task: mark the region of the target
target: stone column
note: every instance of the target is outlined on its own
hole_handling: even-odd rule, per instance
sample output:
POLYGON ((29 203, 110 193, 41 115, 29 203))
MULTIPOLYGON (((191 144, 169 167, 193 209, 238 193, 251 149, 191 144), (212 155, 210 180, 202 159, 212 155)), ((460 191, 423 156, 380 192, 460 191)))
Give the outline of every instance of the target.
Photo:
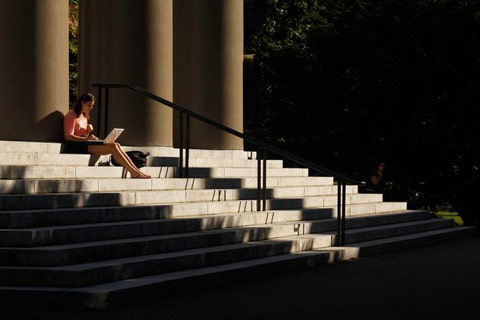
MULTIPOLYGON (((175 103, 192 110, 194 105, 193 96, 193 89, 194 89, 192 76, 193 64, 192 44, 193 26, 193 20, 195 16, 193 13, 193 0, 175 0, 173 3, 173 50, 174 54, 173 67, 173 100, 175 103)), ((180 143, 180 113, 174 110, 174 122, 173 120, 174 130, 173 134, 174 142, 174 146, 178 147, 180 143)))
MULTIPOLYGON (((95 82, 124 83, 136 85, 172 102, 173 96, 173 33, 172 0, 81 0, 80 5, 80 38, 79 79, 81 92, 94 90, 88 85, 95 82)), ((172 146, 172 112, 170 108, 124 89, 110 89, 109 128, 120 127, 127 129, 119 140, 122 144, 172 146)))
POLYGON ((0 41, 2 48, 0 55, 0 139, 9 140, 52 141, 61 141, 63 134, 63 114, 68 111, 69 96, 68 13, 68 0, 1 0, 0 5, 0 41))
MULTIPOLYGON (((186 20, 185 18, 175 21, 175 41, 179 42, 174 48, 187 48, 191 45, 191 55, 178 55, 175 50, 175 66, 180 65, 179 69, 182 74, 175 78, 175 101, 199 113, 241 132, 243 128, 243 12, 243 0, 210 0, 206 1, 182 0, 178 9, 187 11, 175 14, 176 19, 180 14, 184 17, 188 14, 193 15, 192 19, 186 20)), ((210 126, 192 120, 190 141, 192 148, 221 149, 243 149, 243 144, 242 140, 210 126)))

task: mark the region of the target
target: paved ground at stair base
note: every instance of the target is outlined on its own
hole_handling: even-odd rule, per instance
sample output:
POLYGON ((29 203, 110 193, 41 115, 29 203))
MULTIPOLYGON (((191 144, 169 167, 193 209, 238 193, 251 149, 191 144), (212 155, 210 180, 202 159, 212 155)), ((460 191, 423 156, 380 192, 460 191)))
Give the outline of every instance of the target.
POLYGON ((300 319, 304 317, 328 319, 444 319, 451 316, 460 319, 475 319, 478 315, 478 303, 480 303, 480 237, 473 237, 402 251, 378 255, 342 263, 314 268, 294 273, 290 273, 212 288, 206 287, 200 291, 187 293, 177 293, 158 302, 133 306, 118 310, 106 311, 32 310, 0 309, 0 319, 193 319, 209 318, 214 319, 300 319))

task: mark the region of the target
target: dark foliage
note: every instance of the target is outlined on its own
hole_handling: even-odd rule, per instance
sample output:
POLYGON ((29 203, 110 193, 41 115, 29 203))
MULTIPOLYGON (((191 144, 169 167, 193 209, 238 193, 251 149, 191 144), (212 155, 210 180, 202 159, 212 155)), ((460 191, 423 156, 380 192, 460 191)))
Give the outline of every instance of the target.
POLYGON ((79 4, 78 0, 69 0, 69 101, 72 106, 76 100, 77 96, 77 90, 78 68, 78 36, 79 8, 79 4))
POLYGON ((385 161, 387 182, 385 194, 387 200, 409 201, 411 208, 427 208, 433 211, 443 208, 458 210, 466 222, 472 224, 479 214, 475 207, 475 196, 479 189, 480 144, 479 140, 480 96, 480 2, 453 0, 394 1, 340 0, 245 0, 245 51, 256 54, 257 80, 258 134, 287 149, 325 166, 367 181, 372 166, 379 161, 385 161))

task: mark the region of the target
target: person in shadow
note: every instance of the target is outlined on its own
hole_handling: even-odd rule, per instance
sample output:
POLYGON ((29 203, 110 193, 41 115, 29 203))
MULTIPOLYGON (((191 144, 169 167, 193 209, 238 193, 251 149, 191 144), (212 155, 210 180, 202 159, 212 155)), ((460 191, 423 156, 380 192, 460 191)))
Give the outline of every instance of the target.
POLYGON ((367 182, 367 190, 373 192, 382 193, 384 190, 385 183, 384 176, 384 171, 386 166, 386 162, 377 162, 374 167, 371 173, 370 174, 369 179, 367 182))
POLYGON ((135 165, 117 142, 106 142, 103 144, 92 144, 88 141, 95 140, 99 140, 96 136, 92 134, 93 127, 89 122, 90 118, 89 114, 95 103, 95 98, 93 94, 89 93, 85 93, 80 95, 73 107, 64 117, 64 137, 66 141, 66 153, 90 153, 98 156, 102 155, 111 154, 114 160, 121 165, 130 173, 132 178, 150 178, 152 177, 140 171, 135 165))

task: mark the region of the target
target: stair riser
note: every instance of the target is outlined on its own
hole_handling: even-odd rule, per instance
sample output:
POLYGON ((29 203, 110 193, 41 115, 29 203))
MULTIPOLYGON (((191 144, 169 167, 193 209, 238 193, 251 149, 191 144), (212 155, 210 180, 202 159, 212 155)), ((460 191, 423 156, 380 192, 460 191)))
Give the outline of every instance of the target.
POLYGON ((324 247, 331 244, 331 237, 326 236, 322 243, 307 240, 270 242, 237 248, 226 251, 218 251, 202 253, 195 253, 191 255, 145 261, 137 263, 129 263, 80 271, 64 271, 29 269, 0 269, 0 285, 20 285, 62 287, 79 287, 149 275, 200 268, 241 261, 268 257, 283 254, 314 249, 314 244, 324 247))
MULTIPOLYGON (((0 141, 0 150, 5 153, 40 153, 59 154, 64 148, 64 144, 56 143, 33 142, 13 141, 0 141)), ((215 158, 249 159, 256 159, 256 152, 237 150, 210 150, 190 149, 190 156, 194 157, 215 158)), ((179 150, 169 147, 136 146, 123 146, 122 148, 126 151, 139 150, 139 151, 148 152, 153 156, 175 157, 179 157, 179 150)))
MULTIPOLYGON (((72 304, 98 308, 121 304, 133 296, 160 291, 197 279, 208 279, 201 272, 211 272, 210 277, 215 283, 225 274, 237 274, 227 264, 239 262, 240 267, 258 271, 267 270, 267 266, 254 266, 256 259, 278 261, 290 253, 298 254, 302 251, 330 247, 335 242, 337 225, 337 198, 332 177, 320 183, 309 177, 307 169, 282 169, 282 161, 268 161, 268 185, 266 210, 299 210, 291 213, 273 214, 257 211, 257 190, 257 163, 254 155, 241 151, 190 150, 190 179, 164 179, 178 176, 178 149, 158 147, 125 147, 126 150, 150 151, 149 166, 141 170, 158 179, 140 180, 119 178, 130 177, 122 168, 101 166, 109 157, 59 154, 62 145, 51 143, 15 143, 0 141, 0 229, 30 226, 73 225, 69 227, 34 230, 0 230, 0 265, 13 267, 0 267, 0 286, 26 286, 25 291, 35 292, 34 286, 49 286, 40 298, 69 302, 73 298, 72 304), (116 224, 74 225, 118 220, 116 224), (207 216, 226 212, 239 213, 226 216, 207 216), (97 284, 93 292, 83 287, 97 284), (226 270, 215 273, 201 268, 211 269, 226 270), (135 281, 109 282, 135 278, 135 281), (324 220, 300 221, 309 219, 330 218, 324 220), (172 217, 188 219, 163 219, 172 217)), ((382 195, 358 194, 358 187, 348 187, 346 216, 356 218, 347 220, 346 242, 350 247, 330 248, 324 253, 312 252, 312 256, 298 259, 291 265, 313 265, 413 246, 451 237, 454 222, 437 219, 428 220, 428 212, 384 215, 388 212, 406 210, 406 203, 382 203, 382 195), (423 238, 413 238, 425 232, 423 238)), ((282 269, 290 263, 273 263, 282 269)), ((0 296, 8 290, 0 287, 0 296)))
POLYGON ((477 233, 473 230, 463 230, 423 238, 411 241, 403 241, 388 245, 372 246, 370 251, 366 248, 339 248, 334 251, 319 251, 312 255, 265 264, 253 265, 245 268, 231 269, 220 272, 202 274, 189 278, 174 278, 158 283, 154 282, 138 286, 131 290, 119 290, 111 293, 103 291, 92 292, 88 296, 85 291, 72 289, 71 296, 79 299, 71 299, 70 305, 98 309, 121 307, 128 303, 139 302, 144 303, 147 298, 158 299, 163 293, 166 297, 174 290, 191 291, 207 283, 211 286, 231 283, 233 281, 241 281, 258 277, 270 276, 274 274, 282 274, 286 272, 293 272, 337 262, 370 255, 405 249, 422 245, 426 245, 454 238, 467 237, 477 233))
MULTIPOLYGON (((331 210, 319 210, 293 211, 260 212, 227 216, 198 218, 175 220, 155 220, 134 224, 128 223, 111 226, 92 226, 58 229, 48 229, 35 231, 25 230, 0 230, 0 247, 27 247, 96 241, 159 235, 191 232, 248 226, 271 223, 315 220, 331 218, 331 210)), ((420 220, 429 218, 429 212, 412 215, 408 214, 391 216, 392 215, 377 216, 373 219, 361 218, 347 220, 346 227, 351 229, 371 226, 420 220)), ((333 221, 319 225, 309 231, 315 233, 334 230, 337 222, 333 221)), ((300 228, 299 232, 305 234, 305 229, 300 228)))
MULTIPOLYGON (((77 286, 85 286, 154 274, 171 272, 224 264, 245 260, 262 258, 274 255, 296 252, 331 246, 335 237, 326 235, 320 239, 298 239, 298 241, 285 242, 279 239, 277 243, 273 242, 258 244, 253 244, 249 247, 244 247, 230 250, 201 253, 197 252, 191 255, 141 261, 108 266, 80 271, 65 271, 25 269, 0 269, 0 285, 21 285, 62 286, 68 287, 77 286)), ((439 229, 445 227, 445 223, 431 223, 409 228, 405 227, 384 229, 390 232, 367 233, 359 238, 371 240, 379 238, 402 235, 439 229)), ((347 241, 352 240, 352 237, 347 236, 347 241)))
MULTIPOLYGON (((256 189, 211 189, 209 190, 153 191, 106 193, 86 193, 64 194, 29 195, 0 195, 0 210, 18 210, 41 209, 74 208, 84 207, 113 206, 144 205, 151 204, 196 202, 203 201, 211 202, 224 201, 248 200, 257 198, 258 192, 256 189)), ((332 187, 309 187, 305 188, 301 187, 289 188, 267 189, 267 199, 292 198, 305 197, 307 194, 318 197, 323 206, 332 206, 336 204, 337 199, 336 195, 332 195, 332 187)), ((382 202, 382 194, 355 194, 346 196, 346 204, 353 204, 377 202, 382 202)))
POLYGON ((123 224, 116 224, 112 226, 79 226, 75 228, 47 229, 33 231, 27 230, 0 230, 0 247, 12 246, 13 247, 27 247, 106 240, 137 237, 190 232, 247 226, 262 224, 270 224, 284 222, 314 220, 329 218, 331 217, 331 210, 314 209, 316 210, 294 211, 259 212, 251 213, 246 213, 234 215, 172 220, 154 220, 132 224, 127 222, 123 224))
MULTIPOLYGON (((91 192, 139 191, 176 190, 221 189, 257 188, 257 178, 251 178, 197 179, 171 179, 94 179, 74 180, 70 179, 46 180, 0 180, 0 194, 29 194, 52 193, 91 192)), ((332 189, 332 193, 336 193, 336 187, 332 185, 334 179, 327 177, 302 177, 300 178, 269 178, 267 181, 267 188, 284 187, 304 187, 315 186, 322 190, 332 189)), ((358 193, 358 186, 347 186, 347 193, 358 193)), ((331 193, 326 191, 322 191, 322 193, 331 193)))
POLYGON ((117 289, 90 290, 90 289, 35 288, 29 287, 0 287, 0 301, 2 305, 26 307, 31 306, 60 305, 67 307, 101 309, 123 307, 128 303, 143 302, 170 295, 173 290, 185 292, 193 290, 200 290, 207 283, 212 286, 235 282, 239 283, 245 279, 249 279, 302 270, 339 261, 375 254, 400 250, 421 245, 425 245, 454 238, 473 236, 478 232, 474 229, 452 231, 416 239, 395 242, 391 244, 379 244, 361 248, 351 247, 336 248, 335 250, 319 251, 314 251, 307 254, 300 254, 271 262, 247 265, 221 269, 214 269, 196 273, 190 277, 174 276, 167 279, 158 279, 153 277, 150 281, 144 278, 138 281, 131 287, 121 287, 117 289))
MULTIPOLYGON (((121 178, 130 177, 130 174, 120 167, 100 167, 78 166, 0 166, 0 179, 93 179, 98 178, 121 178)), ((232 178, 257 177, 257 168, 189 168, 189 177, 194 178, 232 178)), ((286 168, 276 168, 267 170, 267 177, 304 177, 308 176, 308 169, 286 168)), ((154 178, 173 178, 177 176, 177 168, 173 167, 145 167, 140 169, 154 178)))
MULTIPOLYGON (((83 154, 61 154, 39 153, 0 153, 0 166, 36 166, 40 165, 45 166, 108 166, 110 163, 110 155, 102 156, 98 156, 83 154)), ((189 157, 189 167, 220 167, 257 168, 257 160, 226 158, 205 158, 189 157)), ((155 157, 149 156, 147 163, 148 166, 169 166, 176 167, 179 163, 179 157, 155 157)), ((269 160, 267 163, 267 168, 282 168, 283 164, 281 160, 269 160)))
MULTIPOLYGON (((100 208, 68 209, 51 211, 47 210, 11 212, 0 212, 0 228, 22 228, 48 226, 81 224, 118 221, 188 217, 194 215, 198 216, 236 212, 256 212, 257 204, 256 200, 248 200, 248 201, 189 203, 153 206, 100 208)), ((346 205, 346 217, 370 214, 392 212, 406 210, 406 203, 375 203, 369 204, 346 205)), ((267 200, 267 210, 295 210, 320 208, 324 201, 313 201, 315 200, 308 201, 285 199, 267 200)), ((331 211, 333 216, 336 217, 336 206, 323 208, 331 211)))
MULTIPOLYGON (((141 255, 171 252, 190 249, 262 240, 332 231, 336 229, 336 221, 313 221, 290 224, 279 224, 266 227, 253 227, 248 229, 226 230, 211 233, 193 234, 186 234, 156 239, 140 239, 133 241, 109 244, 103 244, 92 247, 65 249, 47 249, 43 251, 34 250, 0 249, 0 264, 5 265, 41 265, 50 266, 72 264, 141 255)), ((447 223, 435 222, 411 226, 385 226, 384 230, 373 232, 368 231, 356 232, 352 239, 362 239, 366 237, 372 238, 377 236, 381 238, 422 231, 451 226, 448 221, 443 221, 447 223)), ((395 223, 395 217, 392 217, 390 223, 395 223)))
MULTIPOLYGON (((256 151, 230 150, 212 150, 190 149, 189 153, 191 157, 206 158, 238 159, 256 159, 256 151)), ((123 146, 124 151, 129 151, 138 150, 144 152, 149 152, 152 156, 175 157, 179 157, 179 149, 177 149, 166 147, 151 147, 123 146)))
POLYGON ((259 228, 257 229, 248 231, 244 230, 235 230, 213 233, 205 233, 192 236, 179 236, 174 238, 170 237, 162 239, 146 240, 143 239, 119 244, 102 245, 90 247, 61 250, 51 250, 47 248, 41 251, 33 250, 0 249, 0 265, 9 265, 52 266, 56 266, 97 261, 134 256, 147 255, 159 253, 165 253, 198 248, 218 246, 239 243, 249 241, 258 241, 267 239, 269 232, 269 228, 259 228))
POLYGON ((431 221, 427 224, 422 224, 413 226, 409 226, 397 227, 395 229, 391 229, 377 230, 373 232, 362 232, 350 234, 346 234, 345 241, 348 245, 349 244, 387 238, 392 237, 411 234, 418 233, 445 228, 453 227, 455 224, 448 220, 439 220, 437 221, 431 221))
POLYGON ((153 219, 161 219, 165 218, 168 212, 167 207, 163 206, 137 206, 139 207, 85 208, 80 210, 76 209, 45 210, 33 211, 24 211, 5 213, 0 212, 0 228, 24 228, 39 227, 84 224, 106 222, 127 221, 153 219))
POLYGON ((363 246, 358 249, 359 253, 358 256, 366 256, 388 252, 392 252, 422 246, 452 239, 457 238, 478 236, 478 231, 474 228, 467 230, 462 230, 450 231, 446 230, 446 232, 433 235, 426 236, 421 238, 407 239, 401 241, 397 241, 378 245, 363 246))

